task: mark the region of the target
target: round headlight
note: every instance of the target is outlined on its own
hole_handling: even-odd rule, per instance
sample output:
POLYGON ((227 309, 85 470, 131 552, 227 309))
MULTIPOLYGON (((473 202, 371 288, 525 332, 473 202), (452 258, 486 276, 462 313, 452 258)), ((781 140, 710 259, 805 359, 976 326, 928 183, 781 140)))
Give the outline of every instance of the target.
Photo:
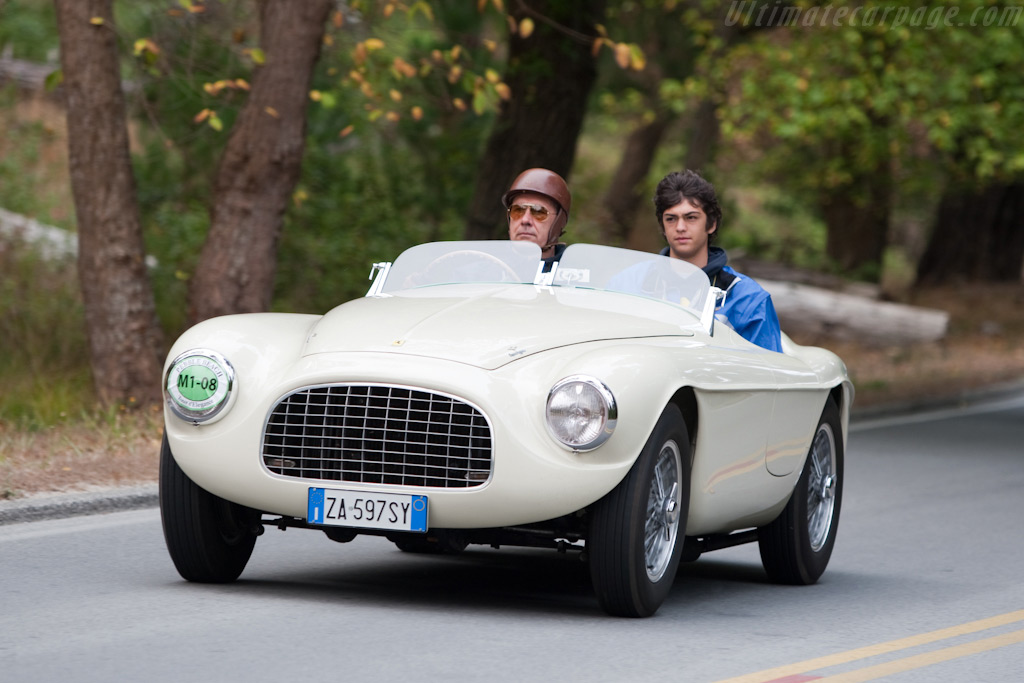
POLYGON ((164 384, 166 404, 175 415, 184 420, 196 424, 210 422, 221 417, 232 402, 235 377, 234 369, 226 359, 216 352, 205 349, 192 349, 174 359, 167 372, 164 384))
POLYGON ((574 450, 583 451, 595 449, 606 441, 614 430, 617 419, 617 408, 613 395, 606 385, 594 378, 577 375, 565 378, 556 383, 549 392, 546 408, 546 423, 552 436, 566 446, 574 450))

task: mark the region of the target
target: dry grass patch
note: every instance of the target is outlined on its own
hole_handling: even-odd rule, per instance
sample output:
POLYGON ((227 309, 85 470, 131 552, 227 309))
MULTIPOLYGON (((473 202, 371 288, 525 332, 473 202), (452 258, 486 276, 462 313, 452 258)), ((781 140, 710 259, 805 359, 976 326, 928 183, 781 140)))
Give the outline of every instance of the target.
POLYGON ((99 421, 88 420, 57 425, 38 431, 18 430, 0 421, 0 499, 20 497, 36 493, 82 491, 100 487, 123 486, 155 482, 157 478, 160 443, 162 432, 162 415, 158 412, 123 413, 109 420, 99 421))

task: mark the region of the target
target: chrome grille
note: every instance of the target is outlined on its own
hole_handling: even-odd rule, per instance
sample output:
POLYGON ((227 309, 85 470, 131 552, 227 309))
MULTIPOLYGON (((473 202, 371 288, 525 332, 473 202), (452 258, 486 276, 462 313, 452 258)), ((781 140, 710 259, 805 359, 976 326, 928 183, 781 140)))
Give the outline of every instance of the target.
POLYGON ((281 476, 336 481, 426 487, 461 488, 477 486, 489 479, 492 464, 490 427, 480 410, 462 401, 442 394, 402 387, 379 385, 328 385, 301 389, 282 398, 272 410, 263 433, 263 462, 270 471, 281 476))

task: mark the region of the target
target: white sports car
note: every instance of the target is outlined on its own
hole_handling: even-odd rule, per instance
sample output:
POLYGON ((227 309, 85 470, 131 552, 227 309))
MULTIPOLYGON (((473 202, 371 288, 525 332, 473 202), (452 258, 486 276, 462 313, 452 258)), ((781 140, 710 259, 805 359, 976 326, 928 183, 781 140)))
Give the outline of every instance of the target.
POLYGON ((190 582, 228 582, 240 576, 265 525, 322 530, 333 541, 347 542, 362 534, 384 535, 404 551, 452 553, 474 544, 544 547, 584 553, 598 602, 610 615, 647 616, 656 612, 671 587, 678 564, 711 550, 756 541, 767 573, 775 581, 809 585, 823 573, 833 549, 841 502, 844 452, 853 387, 841 359, 829 351, 785 341, 783 354, 749 344, 714 314, 721 295, 696 266, 662 256, 588 244, 570 245, 555 266, 546 269, 537 246, 527 241, 434 242, 405 250, 394 263, 375 263, 367 296, 341 305, 324 315, 260 313, 216 318, 190 328, 174 343, 165 366, 165 433, 160 466, 160 504, 167 547, 178 572, 190 582))

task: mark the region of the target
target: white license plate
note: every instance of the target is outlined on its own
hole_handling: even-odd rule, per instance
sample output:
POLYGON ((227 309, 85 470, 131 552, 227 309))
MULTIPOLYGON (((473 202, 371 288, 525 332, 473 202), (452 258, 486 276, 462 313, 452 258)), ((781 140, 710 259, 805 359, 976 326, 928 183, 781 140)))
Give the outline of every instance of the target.
POLYGON ((314 524, 363 528, 423 532, 427 530, 427 496, 377 493, 311 487, 308 491, 308 504, 307 521, 314 524))

